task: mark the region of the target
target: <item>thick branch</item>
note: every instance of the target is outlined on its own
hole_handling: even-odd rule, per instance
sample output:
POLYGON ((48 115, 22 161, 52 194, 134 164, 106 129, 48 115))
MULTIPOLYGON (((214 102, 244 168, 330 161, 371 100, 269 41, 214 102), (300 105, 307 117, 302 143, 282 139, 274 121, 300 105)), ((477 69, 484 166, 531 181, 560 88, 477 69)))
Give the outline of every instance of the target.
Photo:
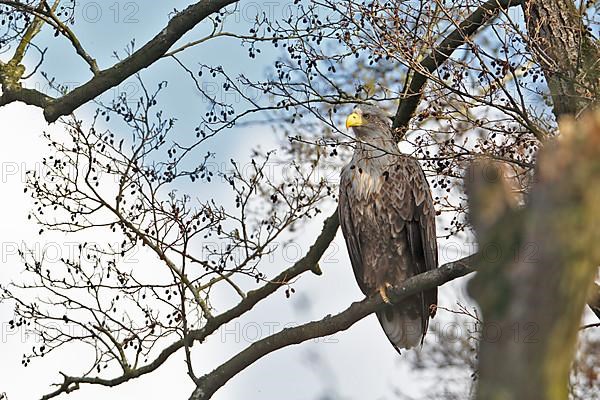
POLYGON ((54 100, 52 97, 48 96, 43 93, 36 90, 24 88, 17 86, 16 88, 8 89, 4 89, 2 94, 0 97, 0 107, 11 103, 16 101, 20 101, 26 104, 35 106, 43 108, 47 106, 54 100))
MULTIPOLYGON (((44 107, 44 115, 47 122, 54 122, 60 117, 69 114, 82 105, 92 100, 109 89, 118 85, 126 79, 157 61, 187 32, 210 15, 233 3, 238 0, 201 0, 175 15, 157 35, 138 50, 120 62, 110 68, 100 71, 94 71, 96 74, 91 80, 59 98, 54 99, 34 90, 27 90, 16 86, 8 90, 3 86, 3 94, 0 98, 0 106, 15 101, 22 101, 28 104, 44 107)), ((96 66, 79 45, 78 51, 92 66, 96 66)), ((70 38, 77 49, 77 41, 73 42, 73 37, 70 38)))
MULTIPOLYGON (((310 322, 296 327, 288 328, 254 343, 211 372, 200 378, 197 387, 191 395, 190 400, 209 400, 215 392, 229 380, 237 374, 267 354, 287 346, 301 343, 308 340, 333 334, 347 329, 358 321, 381 308, 384 304, 380 296, 375 295, 353 304, 345 310, 334 316, 329 315, 320 320, 310 322)), ((397 302, 411 295, 433 287, 439 286, 454 279, 465 275, 473 271, 469 266, 475 260, 475 256, 470 256, 463 259, 446 264, 439 268, 413 277, 405 281, 399 286, 393 288, 388 293, 392 301, 397 302)))
POLYGON ((470 15, 439 44, 420 64, 419 70, 415 70, 409 84, 404 88, 402 101, 400 103, 394 118, 393 129, 405 129, 408 123, 412 117, 422 97, 423 89, 428 79, 428 75, 432 73, 440 67, 451 55, 457 48, 461 46, 483 26, 496 17, 500 10, 508 8, 520 4, 520 1, 502 0, 489 0, 470 15))
POLYGON ((544 73, 553 101, 553 110, 557 120, 561 115, 568 114, 577 116, 589 107, 598 105, 600 101, 600 48, 593 36, 588 34, 580 13, 575 4, 572 0, 528 0, 523 2, 523 8, 527 28, 529 35, 529 45, 536 60, 540 65, 544 73))
POLYGON ((203 20, 215 12, 238 0, 202 0, 188 7, 172 18, 163 30, 141 48, 122 61, 110 68, 99 72, 96 76, 86 83, 76 88, 45 108, 44 113, 47 122, 54 122, 61 116, 69 114, 82 105, 95 98, 110 88, 118 85, 132 75, 149 66, 162 57, 177 40, 203 20))

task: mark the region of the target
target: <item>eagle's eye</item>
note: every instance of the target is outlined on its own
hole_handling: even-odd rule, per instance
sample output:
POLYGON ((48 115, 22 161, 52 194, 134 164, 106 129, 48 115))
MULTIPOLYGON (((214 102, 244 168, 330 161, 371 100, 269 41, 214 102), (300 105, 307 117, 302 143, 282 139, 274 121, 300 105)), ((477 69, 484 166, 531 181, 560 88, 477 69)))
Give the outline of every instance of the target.
POLYGON ((363 114, 363 118, 368 120, 369 118, 370 120, 370 114, 363 114))

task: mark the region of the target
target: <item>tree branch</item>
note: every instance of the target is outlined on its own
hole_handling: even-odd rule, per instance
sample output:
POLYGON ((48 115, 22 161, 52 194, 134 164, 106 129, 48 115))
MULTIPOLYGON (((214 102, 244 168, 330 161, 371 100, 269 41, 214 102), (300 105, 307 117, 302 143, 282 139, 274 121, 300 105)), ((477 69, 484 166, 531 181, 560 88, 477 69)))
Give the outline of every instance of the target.
POLYGON ((597 107, 600 102, 600 74, 598 70, 598 64, 600 57, 600 45, 588 32, 582 17, 574 1, 570 0, 528 0, 523 2, 522 7, 529 36, 528 44, 536 62, 540 65, 544 73, 553 102, 553 111, 557 119, 564 114, 569 114, 577 117, 588 108, 597 107))
MULTIPOLYGON (((310 322, 296 327, 288 328, 260 340, 254 343, 211 372, 199 378, 198 385, 192 394, 189 400, 209 400, 215 392, 229 380, 237 374, 267 354, 287 346, 301 343, 308 340, 333 334, 347 329, 358 321, 381 308, 384 304, 380 296, 376 294, 359 302, 355 302, 345 310, 334 316, 329 315, 320 320, 310 322)), ((427 289, 435 287, 474 271, 470 266, 476 259, 476 254, 462 259, 446 264, 437 269, 426 272, 408 279, 400 285, 388 291, 388 295, 393 302, 397 302, 409 296, 427 289)))
POLYGON ((93 59, 85 53, 74 36, 68 36, 80 55, 87 61, 95 74, 92 79, 59 98, 53 98, 35 90, 21 88, 20 85, 13 85, 9 88, 3 86, 3 94, 0 98, 0 106, 16 101, 21 101, 44 108, 44 115, 47 122, 55 122, 59 117, 70 114, 80 106, 92 100, 109 89, 118 85, 126 79, 157 61, 186 33, 210 15, 239 0, 201 0, 175 15, 159 33, 138 50, 123 60, 108 69, 97 71, 93 59))
POLYGON ((237 2, 237 0, 202 0, 188 7, 172 18, 164 29, 138 50, 122 61, 110 68, 99 72, 96 76, 86 83, 78 87, 50 104, 44 111, 45 118, 49 122, 54 122, 61 116, 69 114, 82 105, 93 99, 110 88, 118 85, 130 76, 151 65, 163 56, 176 41, 208 16, 228 5, 237 2))
POLYGON ((50 399, 64 393, 78 389, 80 384, 91 384, 112 387, 154 371, 160 367, 170 356, 186 345, 192 346, 195 341, 201 342, 223 325, 240 316, 251 309, 259 302, 267 297, 299 275, 308 271, 320 275, 320 270, 318 266, 318 262, 335 237, 339 224, 337 209, 324 223, 323 229, 305 256, 266 284, 258 289, 248 292, 247 296, 234 307, 212 318, 200 329, 190 331, 187 337, 176 341, 162 350, 160 354, 151 362, 141 367, 127 372, 122 375, 112 379, 106 379, 98 377, 75 377, 63 375, 63 383, 53 392, 43 396, 42 400, 50 399))
POLYGON ((43 108, 49 106, 54 99, 52 97, 48 96, 43 93, 36 90, 19 87, 8 89, 4 88, 1 96, 0 97, 0 107, 4 106, 16 101, 20 101, 26 104, 43 108))
MULTIPOLYGON (((64 23, 56 16, 55 12, 55 7, 50 8, 48 7, 47 11, 48 17, 52 19, 58 28, 68 39, 70 41, 76 52, 89 66, 92 73, 96 76, 99 72, 99 69, 96 60, 87 53, 80 41, 73 31, 69 27, 68 25, 64 23)), ((58 2, 54 3, 58 5, 58 2)))
POLYGON ((428 79, 428 74, 432 73, 440 67, 451 55, 456 49, 462 45, 483 26, 496 17, 500 10, 519 5, 522 1, 508 0, 489 0, 472 13, 437 46, 420 64, 420 70, 415 70, 409 84, 403 89, 403 97, 398 107, 393 123, 393 129, 405 129, 417 108, 422 96, 423 89, 428 79))

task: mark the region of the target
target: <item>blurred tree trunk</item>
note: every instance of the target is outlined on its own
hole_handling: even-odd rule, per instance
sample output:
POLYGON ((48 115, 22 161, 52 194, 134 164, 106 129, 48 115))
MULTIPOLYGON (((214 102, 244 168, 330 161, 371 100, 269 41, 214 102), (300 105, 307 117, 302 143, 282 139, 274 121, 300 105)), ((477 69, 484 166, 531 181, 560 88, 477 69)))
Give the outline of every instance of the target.
POLYGON ((498 165, 481 163, 472 167, 468 187, 471 215, 481 249, 481 270, 468 287, 480 306, 484 320, 483 336, 480 345, 478 399, 493 400, 541 399, 552 400, 567 399, 569 372, 574 353, 582 313, 593 284, 593 278, 600 263, 600 230, 594 220, 600 213, 600 112, 580 119, 577 123, 570 121, 561 123, 561 140, 547 145, 540 153, 536 181, 529 203, 525 209, 517 209, 498 165))
POLYGON ((568 398, 568 380, 583 309, 588 298, 593 311, 598 313, 597 287, 592 283, 600 261, 600 231, 594 218, 600 214, 600 113, 590 113, 585 117, 579 118, 586 111, 597 107, 600 89, 599 46, 587 32, 580 13, 571 0, 531 0, 522 2, 532 52, 543 69, 553 102, 553 112, 559 121, 560 141, 546 143, 539 156, 536 181, 525 209, 517 206, 501 166, 483 162, 471 167, 467 184, 471 218, 479 241, 481 269, 468 288, 481 307, 485 325, 479 352, 479 379, 477 399, 533 399, 562 400, 568 398))
POLYGON ((527 29, 529 33, 529 44, 537 62, 541 65, 549 87, 552 98, 554 114, 558 117, 565 114, 569 114, 577 116, 588 107, 597 105, 600 91, 600 50, 596 42, 586 29, 579 11, 572 0, 529 0, 522 3, 527 29))

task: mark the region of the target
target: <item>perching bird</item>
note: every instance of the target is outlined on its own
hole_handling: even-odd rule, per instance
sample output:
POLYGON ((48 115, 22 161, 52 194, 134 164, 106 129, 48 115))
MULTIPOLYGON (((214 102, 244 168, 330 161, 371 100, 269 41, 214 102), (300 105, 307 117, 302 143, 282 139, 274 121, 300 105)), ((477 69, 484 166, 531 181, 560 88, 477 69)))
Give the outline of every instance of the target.
POLYGON ((342 170, 339 193, 339 218, 357 283, 364 294, 369 295, 379 292, 385 302, 390 303, 377 316, 387 337, 396 349, 413 347, 422 342, 428 327, 429 318, 435 315, 437 299, 437 287, 410 297, 397 304, 391 304, 386 292, 386 288, 399 284, 408 278, 423 272, 437 268, 437 250, 434 206, 427 180, 419 163, 415 158, 401 153, 392 135, 391 120, 383 110, 371 105, 360 105, 347 117, 346 126, 354 132, 356 140, 353 158, 342 170))

